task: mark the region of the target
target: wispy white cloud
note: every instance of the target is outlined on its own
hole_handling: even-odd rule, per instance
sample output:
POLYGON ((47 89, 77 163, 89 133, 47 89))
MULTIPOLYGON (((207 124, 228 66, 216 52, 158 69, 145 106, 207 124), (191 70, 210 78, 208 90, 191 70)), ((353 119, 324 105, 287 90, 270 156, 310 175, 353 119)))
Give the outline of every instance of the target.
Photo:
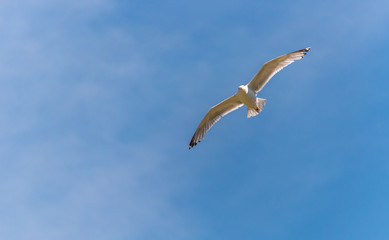
POLYGON ((131 27, 116 25, 94 28, 94 22, 115 13, 115 5, 109 1, 84 1, 71 3, 67 1, 38 1, 30 2, 20 1, 3 3, 0 9, 2 13, 0 28, 5 37, 0 40, 3 57, 0 61, 0 76, 2 84, 0 105, 2 112, 0 140, 4 143, 0 153, 2 165, 0 187, 3 194, 0 199, 3 215, 0 221, 0 236, 9 239, 82 239, 88 238, 101 239, 156 239, 159 235, 190 239, 188 233, 192 231, 170 200, 182 186, 166 175, 177 169, 168 169, 164 166, 168 158, 168 152, 161 150, 172 137, 159 132, 153 133, 144 126, 135 126, 142 119, 136 116, 149 112, 141 103, 152 109, 161 104, 148 95, 158 97, 157 89, 150 87, 159 79, 152 79, 159 67, 152 59, 160 53, 172 49, 180 37, 153 30, 153 39, 147 39, 151 32, 143 36, 134 34, 131 27), (137 139, 131 135, 143 130, 143 136, 137 139), (124 142, 120 135, 127 135, 124 142), (26 8, 19 8, 22 2, 26 8))
MULTIPOLYGON (((35 2, 21 1, 3 1, 0 5, 0 30, 4 36, 0 39, 0 78, 1 140, 0 199, 2 217, 0 221, 0 235, 7 239, 198 239, 214 226, 215 215, 209 214, 213 209, 234 208, 244 202, 254 202, 261 199, 258 195, 278 188, 267 197, 269 210, 274 206, 287 211, 300 204, 317 189, 338 177, 342 169, 342 155, 334 158, 333 144, 321 149, 313 143, 314 133, 304 138, 296 133, 314 131, 316 122, 308 121, 308 108, 307 97, 316 101, 317 85, 326 76, 322 66, 333 53, 332 48, 341 40, 330 33, 342 34, 341 46, 356 37, 354 48, 361 47, 369 40, 369 34, 379 34, 387 20, 384 10, 377 5, 354 4, 350 9, 349 5, 335 4, 339 9, 332 10, 329 3, 318 4, 316 9, 301 8, 302 3, 282 8, 281 20, 271 22, 273 14, 265 15, 267 6, 260 7, 261 24, 254 19, 256 8, 248 7, 237 18, 233 13, 235 5, 230 2, 224 12, 218 12, 216 6, 199 17, 204 5, 198 5, 193 13, 190 7, 172 17, 159 9, 149 8, 159 13, 156 18, 151 12, 137 23, 131 14, 120 13, 121 1, 54 1, 40 0, 35 2), (213 140, 188 153, 185 146, 204 112, 212 105, 233 93, 234 87, 247 82, 263 63, 276 53, 283 54, 298 47, 306 47, 308 43, 314 43, 311 54, 306 59, 280 73, 282 79, 293 79, 304 70, 296 81, 271 82, 262 93, 272 96, 265 114, 256 122, 246 120, 238 114, 231 115, 208 135, 213 140), (290 135, 278 133, 280 140, 273 136, 277 129, 289 127, 291 119, 295 125, 298 113, 301 124, 288 129, 290 135), (227 142, 235 137, 255 142, 255 149, 237 141, 227 142), (205 206, 187 200, 200 193, 205 206), (285 166, 290 153, 294 154, 293 166, 285 166), (276 103, 282 110, 276 119, 267 117, 276 114, 276 103), (231 131, 218 132, 218 137, 211 134, 222 127, 231 131), (307 144, 299 151, 289 149, 301 147, 297 141, 307 144), (252 136, 254 127, 261 138, 252 136), (334 160, 326 163, 321 155, 334 160), (322 13, 320 7, 327 7, 329 11, 322 13), (233 145, 228 151, 219 148, 233 145), (289 20, 294 24, 284 24, 282 20, 289 20), (232 127, 238 120, 241 125, 232 127), (216 194, 221 184, 221 193, 216 194)), ((253 209, 271 216, 271 212, 260 206, 253 209)), ((275 13, 280 9, 275 4, 271 11, 275 13)), ((136 9, 137 15, 142 16, 141 9, 136 9)), ((292 216, 302 216, 289 211, 292 216)))

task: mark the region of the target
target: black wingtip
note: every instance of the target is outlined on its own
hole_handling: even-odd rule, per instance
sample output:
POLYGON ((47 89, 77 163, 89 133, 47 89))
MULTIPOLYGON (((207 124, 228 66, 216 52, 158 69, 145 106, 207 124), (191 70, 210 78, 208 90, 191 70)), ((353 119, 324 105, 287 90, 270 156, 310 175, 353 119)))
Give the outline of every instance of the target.
POLYGON ((309 52, 311 48, 309 47, 296 51, 299 52, 303 52, 304 56, 307 52, 309 52))
POLYGON ((298 50, 292 53, 302 53, 302 54, 301 58, 305 57, 303 56, 307 54, 307 52, 309 52, 311 48, 309 47, 305 48, 300 50, 298 50))
POLYGON ((295 52, 302 52, 301 60, 308 52, 309 52, 311 48, 309 47, 302 49, 295 52))
POLYGON ((189 150, 194 146, 198 144, 194 142, 190 142, 189 147, 188 145, 188 150, 189 150))

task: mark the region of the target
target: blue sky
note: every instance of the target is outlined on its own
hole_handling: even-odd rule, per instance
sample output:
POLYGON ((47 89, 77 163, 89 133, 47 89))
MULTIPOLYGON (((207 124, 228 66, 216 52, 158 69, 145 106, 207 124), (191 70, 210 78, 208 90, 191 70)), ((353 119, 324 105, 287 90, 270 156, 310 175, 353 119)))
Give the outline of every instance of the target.
POLYGON ((47 1, 4 0, 0 2, 0 80, 1 141, 0 156, 0 237, 7 240, 36 239, 247 239, 389 239, 389 201, 389 131, 388 58, 389 26, 388 1, 210 1, 123 1, 119 0, 47 1), (241 84, 246 84, 265 62, 273 58, 309 46, 313 48, 305 58, 291 65, 276 75, 258 96, 268 100, 264 111, 257 117, 246 119, 246 111, 242 108, 225 117, 209 131, 204 141, 188 152, 187 146, 199 122, 210 107, 233 94, 241 84))

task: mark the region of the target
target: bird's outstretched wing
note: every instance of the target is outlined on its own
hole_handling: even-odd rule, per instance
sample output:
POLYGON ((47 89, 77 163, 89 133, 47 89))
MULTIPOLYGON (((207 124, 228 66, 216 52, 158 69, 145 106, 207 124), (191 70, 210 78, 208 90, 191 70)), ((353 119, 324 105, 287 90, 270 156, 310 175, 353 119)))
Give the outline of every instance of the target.
POLYGON ((204 137, 207 131, 218 121, 224 116, 229 113, 237 109, 243 105, 243 103, 239 101, 238 97, 234 94, 233 96, 214 106, 210 109, 200 123, 193 136, 189 144, 189 149, 196 145, 199 142, 204 139, 204 137))
POLYGON ((258 72, 249 83, 248 86, 251 89, 256 92, 256 93, 260 91, 273 76, 285 67, 292 63, 296 60, 302 59, 307 53, 310 49, 310 47, 303 49, 281 56, 276 58, 264 64, 258 72))

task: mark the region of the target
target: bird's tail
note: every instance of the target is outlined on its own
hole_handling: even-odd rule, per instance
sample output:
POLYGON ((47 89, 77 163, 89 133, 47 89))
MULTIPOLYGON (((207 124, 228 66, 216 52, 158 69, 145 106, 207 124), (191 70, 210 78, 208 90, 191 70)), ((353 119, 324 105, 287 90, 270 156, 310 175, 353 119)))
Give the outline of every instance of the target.
POLYGON ((266 103, 266 99, 257 98, 256 100, 256 104, 257 106, 258 107, 254 108, 247 107, 247 118, 248 118, 258 115, 263 109, 266 103))

